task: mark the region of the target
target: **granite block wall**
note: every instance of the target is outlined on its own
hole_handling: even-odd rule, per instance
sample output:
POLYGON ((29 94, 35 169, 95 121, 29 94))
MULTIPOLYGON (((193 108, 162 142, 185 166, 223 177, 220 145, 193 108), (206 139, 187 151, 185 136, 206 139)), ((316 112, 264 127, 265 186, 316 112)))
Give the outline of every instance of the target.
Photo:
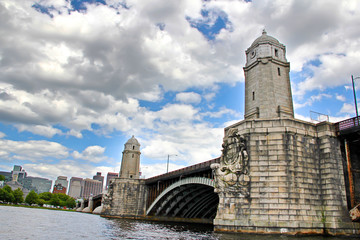
POLYGON ((314 124, 293 119, 275 119, 269 120, 264 119, 260 120, 246 120, 225 129, 225 134, 232 128, 237 128, 239 134, 246 139, 249 157, 250 179, 249 196, 244 196, 239 193, 219 192, 220 199, 217 216, 214 221, 216 231, 236 231, 243 232, 303 234, 319 233, 340 234, 353 234, 358 233, 359 227, 357 223, 352 223, 347 208, 344 178, 340 146, 330 123, 314 124))

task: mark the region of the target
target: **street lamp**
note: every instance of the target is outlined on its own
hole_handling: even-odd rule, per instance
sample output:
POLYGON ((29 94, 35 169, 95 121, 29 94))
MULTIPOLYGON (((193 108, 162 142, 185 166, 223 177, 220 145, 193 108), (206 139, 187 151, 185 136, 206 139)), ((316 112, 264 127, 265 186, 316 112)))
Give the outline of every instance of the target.
POLYGON ((358 79, 359 78, 360 78, 360 77, 356 77, 354 79, 353 75, 351 75, 352 81, 353 90, 355 105, 356 115, 357 121, 358 123, 358 115, 359 117, 358 112, 357 102, 356 95, 354 80, 358 79))
POLYGON ((169 165, 169 160, 170 156, 178 156, 174 154, 173 155, 169 155, 168 153, 167 164, 167 172, 165 173, 168 173, 169 165))

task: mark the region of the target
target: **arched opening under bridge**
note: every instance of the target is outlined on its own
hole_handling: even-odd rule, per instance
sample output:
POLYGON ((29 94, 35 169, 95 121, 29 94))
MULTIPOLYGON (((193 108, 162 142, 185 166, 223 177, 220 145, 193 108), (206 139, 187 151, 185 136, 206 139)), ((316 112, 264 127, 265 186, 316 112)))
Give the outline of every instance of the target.
POLYGON ((190 222, 198 220, 198 222, 208 223, 212 223, 216 215, 219 199, 218 195, 214 191, 214 184, 213 179, 198 177, 189 178, 183 179, 171 185, 167 188, 156 198, 147 211, 147 215, 160 219, 164 219, 178 221, 188 221, 190 222))

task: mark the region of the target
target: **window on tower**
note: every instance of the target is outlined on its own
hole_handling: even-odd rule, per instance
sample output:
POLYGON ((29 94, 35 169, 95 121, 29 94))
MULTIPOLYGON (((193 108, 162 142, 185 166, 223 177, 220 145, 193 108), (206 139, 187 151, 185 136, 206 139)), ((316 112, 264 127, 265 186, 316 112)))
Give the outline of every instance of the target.
POLYGON ((278 53, 278 49, 275 49, 275 55, 277 58, 279 54, 278 53))
POLYGON ((280 77, 281 73, 280 68, 278 66, 278 74, 280 77))
POLYGON ((255 92, 253 90, 252 95, 252 100, 255 100, 255 92))

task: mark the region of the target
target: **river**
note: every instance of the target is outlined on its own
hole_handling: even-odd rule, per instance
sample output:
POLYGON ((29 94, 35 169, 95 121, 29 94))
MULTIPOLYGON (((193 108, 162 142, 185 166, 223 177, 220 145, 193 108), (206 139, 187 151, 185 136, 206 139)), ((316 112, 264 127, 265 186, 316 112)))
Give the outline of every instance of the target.
MULTIPOLYGON (((148 239, 219 239, 230 240, 234 239, 245 240, 249 239, 254 240, 300 240, 333 240, 346 239, 336 237, 328 238, 319 236, 309 237, 302 237, 271 235, 230 234, 218 233, 214 233, 211 226, 198 224, 166 223, 132 220, 103 218, 97 215, 74 212, 29 208, 5 206, 0 206, 0 239, 26 239, 47 240, 54 239, 58 240, 67 239, 148 239)), ((360 239, 358 238, 345 238, 348 239, 360 239)))

